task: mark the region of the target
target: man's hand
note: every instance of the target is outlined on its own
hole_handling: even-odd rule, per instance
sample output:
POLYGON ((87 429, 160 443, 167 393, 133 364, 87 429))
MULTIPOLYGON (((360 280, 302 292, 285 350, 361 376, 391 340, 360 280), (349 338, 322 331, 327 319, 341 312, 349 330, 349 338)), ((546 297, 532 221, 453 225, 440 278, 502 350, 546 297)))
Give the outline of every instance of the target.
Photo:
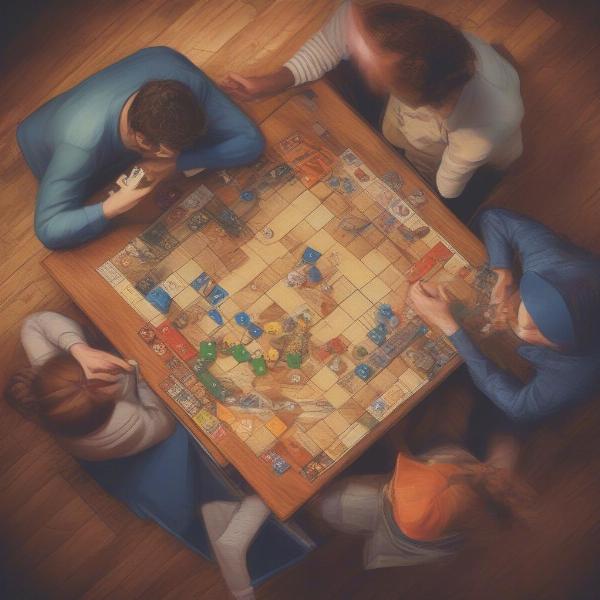
POLYGON ((498 276, 497 280, 492 290, 490 300, 490 305, 503 305, 509 300, 516 290, 517 288, 513 273, 510 269, 494 269, 494 271, 498 276))
POLYGON ((104 351, 97 350, 82 342, 71 346, 69 350, 74 358, 78 361, 84 372, 86 379, 91 380, 99 380, 111 383, 115 383, 119 375, 122 371, 130 372, 135 368, 122 359, 104 351))
POLYGON ((126 212, 134 207, 149 193, 155 188, 159 181, 159 179, 150 182, 150 184, 143 187, 127 187, 127 175, 121 175, 116 182, 120 188, 106 199, 102 204, 104 215, 107 219, 111 219, 121 214, 126 212))
POLYGON ((226 75, 220 83, 222 90, 238 101, 253 101, 271 95, 277 94, 294 85, 294 79, 293 75, 289 69, 284 67, 269 75, 249 77, 245 77, 237 73, 230 73, 226 75))
POLYGON ((138 163, 138 166, 143 169, 147 179, 152 185, 156 185, 156 184, 174 176, 176 172, 176 157, 172 158, 148 158, 138 163))
POLYGON ((448 298, 443 287, 439 285, 421 282, 417 282, 410 287, 409 292, 409 296, 414 305, 414 310, 427 322, 441 329, 445 335, 452 335, 460 328, 450 311, 448 298))

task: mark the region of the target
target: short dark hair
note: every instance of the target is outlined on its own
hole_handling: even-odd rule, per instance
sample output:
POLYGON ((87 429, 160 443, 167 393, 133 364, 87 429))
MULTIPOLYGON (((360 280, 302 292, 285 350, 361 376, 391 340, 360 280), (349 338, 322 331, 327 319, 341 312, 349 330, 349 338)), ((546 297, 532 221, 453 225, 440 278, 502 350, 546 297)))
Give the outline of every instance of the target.
POLYGON ((189 87, 177 80, 154 80, 146 83, 139 89, 131 105, 128 115, 129 125, 134 131, 143 135, 148 143, 154 146, 163 145, 171 149, 178 151, 191 147, 205 131, 206 123, 205 114, 199 102, 189 87))
POLYGON ((367 31, 380 48, 401 55, 396 64, 394 84, 398 87, 410 91, 420 105, 440 105, 455 91, 470 80, 474 71, 475 53, 462 32, 443 19, 422 10, 400 4, 386 3, 371 3, 357 7, 367 31))

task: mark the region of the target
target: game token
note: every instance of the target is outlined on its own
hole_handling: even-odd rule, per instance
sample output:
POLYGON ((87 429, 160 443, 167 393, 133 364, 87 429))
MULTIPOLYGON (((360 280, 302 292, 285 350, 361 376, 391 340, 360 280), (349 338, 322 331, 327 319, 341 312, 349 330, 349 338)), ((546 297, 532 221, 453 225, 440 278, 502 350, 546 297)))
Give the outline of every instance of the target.
POLYGON ((152 346, 153 351, 159 356, 164 356, 167 351, 167 347, 163 342, 157 341, 152 346))
POLYGON ((267 227, 263 229, 262 233, 264 238, 267 239, 272 239, 274 235, 274 233, 272 229, 267 227))
POLYGON ((286 360, 288 367, 293 368, 300 368, 301 366, 302 358, 301 354, 297 353, 288 353, 286 356, 286 360))
POLYGON ((271 362, 276 362, 279 358, 280 354, 278 350, 274 348, 269 348, 267 351, 267 359, 271 362))
POLYGON ((280 475, 287 471, 291 467, 282 457, 278 456, 273 459, 272 467, 276 474, 280 475))
POLYGON ((342 188, 344 192, 349 194, 354 192, 355 190, 356 192, 356 187, 350 178, 346 177, 344 177, 342 183, 342 188))
POLYGON ((248 333, 255 339, 259 338, 263 333, 263 329, 259 326, 254 323, 250 323, 247 328, 248 333))
POLYGON ((289 287, 301 287, 305 282, 306 284, 307 276, 303 271, 291 271, 287 276, 287 283, 289 287))
POLYGON ((310 247, 306 247, 303 253, 302 257, 302 261, 305 263, 312 264, 316 263, 319 258, 321 257, 321 253, 314 249, 310 247))
POLYGON ((391 307, 391 305, 387 304, 383 304, 378 307, 377 312, 378 316, 380 316, 386 320, 387 320, 391 319, 394 315, 394 313, 391 307))
POLYGON ((155 338, 156 334, 154 330, 150 325, 146 325, 139 330, 139 334, 142 339, 147 343, 151 343, 155 338))
POLYGON ((255 193, 253 191, 249 190, 244 190, 240 195, 240 199, 244 201, 253 201, 256 197, 255 193))
POLYGON ((397 327, 398 326, 400 322, 398 317, 394 315, 389 319, 389 325, 393 328, 397 327))
POLYGON ((246 312, 239 312, 234 315, 235 322, 239 325, 244 326, 248 325, 251 321, 251 320, 249 316, 246 312))
POLYGON ((297 324, 296 320, 291 317, 286 317, 283 322, 283 329, 285 333, 289 333, 295 330, 297 324))
POLYGON ((302 378, 300 374, 296 373, 292 373, 289 379, 292 384, 297 384, 301 382, 302 378))
POLYGON ((230 352, 236 361, 240 363, 248 361, 251 357, 247 349, 241 344, 237 344, 231 348, 230 352))
POLYGON ((269 322, 264 325, 264 330, 267 334, 272 335, 279 335, 283 332, 283 328, 281 324, 281 323, 275 321, 273 322, 269 322))
POLYGON ((222 300, 228 296, 228 292, 219 285, 215 285, 215 286, 207 297, 208 302, 213 305, 219 304, 222 300))
POLYGON ((327 348, 332 352, 339 354, 343 354, 347 349, 347 345, 339 337, 335 337, 330 340, 327 344, 327 348))
POLYGON ((261 357, 254 358, 250 361, 252 369, 255 375, 262 376, 267 374, 267 366, 264 357, 260 356, 261 357))
POLYGON ((334 356, 334 357, 330 362, 328 365, 331 370, 335 372, 339 372, 341 368, 341 358, 338 356, 334 356))
POLYGON ((334 188, 338 188, 340 185, 340 179, 334 175, 327 180, 327 182, 330 186, 334 188))
POLYGON ((375 411, 380 412, 384 411, 387 407, 385 400, 381 397, 379 397, 371 404, 371 408, 375 411))
POLYGON ((211 280, 210 276, 206 272, 202 272, 199 276, 190 283, 190 286, 197 291, 198 291, 209 284, 211 280))
POLYGON ((367 335, 374 343, 378 345, 382 345, 385 340, 385 333, 383 333, 380 329, 376 328, 371 330, 367 333, 367 335))
POLYGON ((211 362, 215 360, 217 356, 217 347, 215 341, 201 341, 199 349, 199 357, 207 360, 211 362))
POLYGON ((356 346, 353 351, 353 353, 356 357, 363 358, 369 354, 368 350, 363 346, 356 346))
POLYGON ((169 295, 163 288, 159 287, 155 287, 146 295, 146 299, 157 309, 164 314, 168 314, 172 299, 169 295))
POLYGON ((356 366, 355 370, 355 374, 360 378, 363 380, 367 380, 371 375, 372 373, 372 369, 366 364, 363 363, 356 366))
POLYGON ((314 283, 317 283, 322 280, 322 276, 320 270, 315 266, 313 266, 308 269, 307 275, 309 280, 314 283))
POLYGON ((202 384, 210 395, 220 400, 224 399, 228 395, 225 389, 217 379, 207 370, 204 370, 196 374, 198 379, 202 384))
POLYGON ((208 316, 220 326, 224 325, 224 321, 222 316, 219 312, 219 311, 215 309, 212 309, 207 312, 208 316))

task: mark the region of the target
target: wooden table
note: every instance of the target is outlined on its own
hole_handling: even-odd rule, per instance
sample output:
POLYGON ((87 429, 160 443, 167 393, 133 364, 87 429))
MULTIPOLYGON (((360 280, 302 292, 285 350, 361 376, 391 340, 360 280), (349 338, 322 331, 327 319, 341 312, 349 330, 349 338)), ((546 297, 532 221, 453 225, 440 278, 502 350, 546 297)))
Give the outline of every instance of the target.
MULTIPOLYGON (((136 333, 144 324, 144 320, 126 304, 96 272, 97 268, 121 249, 159 216, 160 212, 152 199, 146 199, 142 206, 123 218, 111 232, 99 239, 73 250, 53 252, 43 263, 55 280, 123 355, 138 361, 143 376, 179 419, 221 465, 231 462, 255 489, 279 518, 287 519, 323 486, 353 461, 426 396, 462 363, 456 355, 428 382, 364 437, 316 480, 311 482, 296 472, 289 471, 280 477, 274 477, 271 467, 253 456, 245 445, 233 434, 219 441, 218 449, 177 403, 158 387, 169 374, 164 364, 136 333)), ((418 211, 421 217, 447 240, 473 265, 480 266, 485 263, 486 254, 479 240, 445 208, 435 195, 387 143, 354 114, 327 84, 319 81, 311 88, 316 95, 301 92, 266 118, 260 126, 270 147, 295 132, 301 132, 312 143, 319 144, 318 136, 313 126, 316 121, 333 134, 344 146, 352 149, 378 177, 393 169, 402 176, 406 193, 422 189, 426 202, 418 211)), ((202 174, 187 180, 180 180, 178 184, 185 191, 196 188, 206 175, 202 174)), ((501 353, 496 358, 506 364, 511 362, 512 349, 500 345, 501 353)))

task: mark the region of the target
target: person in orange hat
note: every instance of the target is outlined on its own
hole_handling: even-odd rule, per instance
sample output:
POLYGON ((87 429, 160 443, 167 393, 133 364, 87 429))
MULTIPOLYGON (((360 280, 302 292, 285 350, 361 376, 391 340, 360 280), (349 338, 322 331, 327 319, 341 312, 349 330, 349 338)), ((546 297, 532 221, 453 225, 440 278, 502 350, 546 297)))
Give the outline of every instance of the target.
POLYGON ((512 476, 512 469, 516 455, 513 442, 507 438, 498 441, 486 462, 480 462, 463 449, 456 446, 442 446, 416 459, 402 452, 398 455, 391 479, 386 475, 372 475, 348 477, 334 484, 314 501, 312 509, 330 525, 339 531, 367 536, 362 560, 366 569, 419 564, 439 560, 456 552, 476 527, 487 517, 498 518, 522 517, 532 498, 531 490, 512 476))

